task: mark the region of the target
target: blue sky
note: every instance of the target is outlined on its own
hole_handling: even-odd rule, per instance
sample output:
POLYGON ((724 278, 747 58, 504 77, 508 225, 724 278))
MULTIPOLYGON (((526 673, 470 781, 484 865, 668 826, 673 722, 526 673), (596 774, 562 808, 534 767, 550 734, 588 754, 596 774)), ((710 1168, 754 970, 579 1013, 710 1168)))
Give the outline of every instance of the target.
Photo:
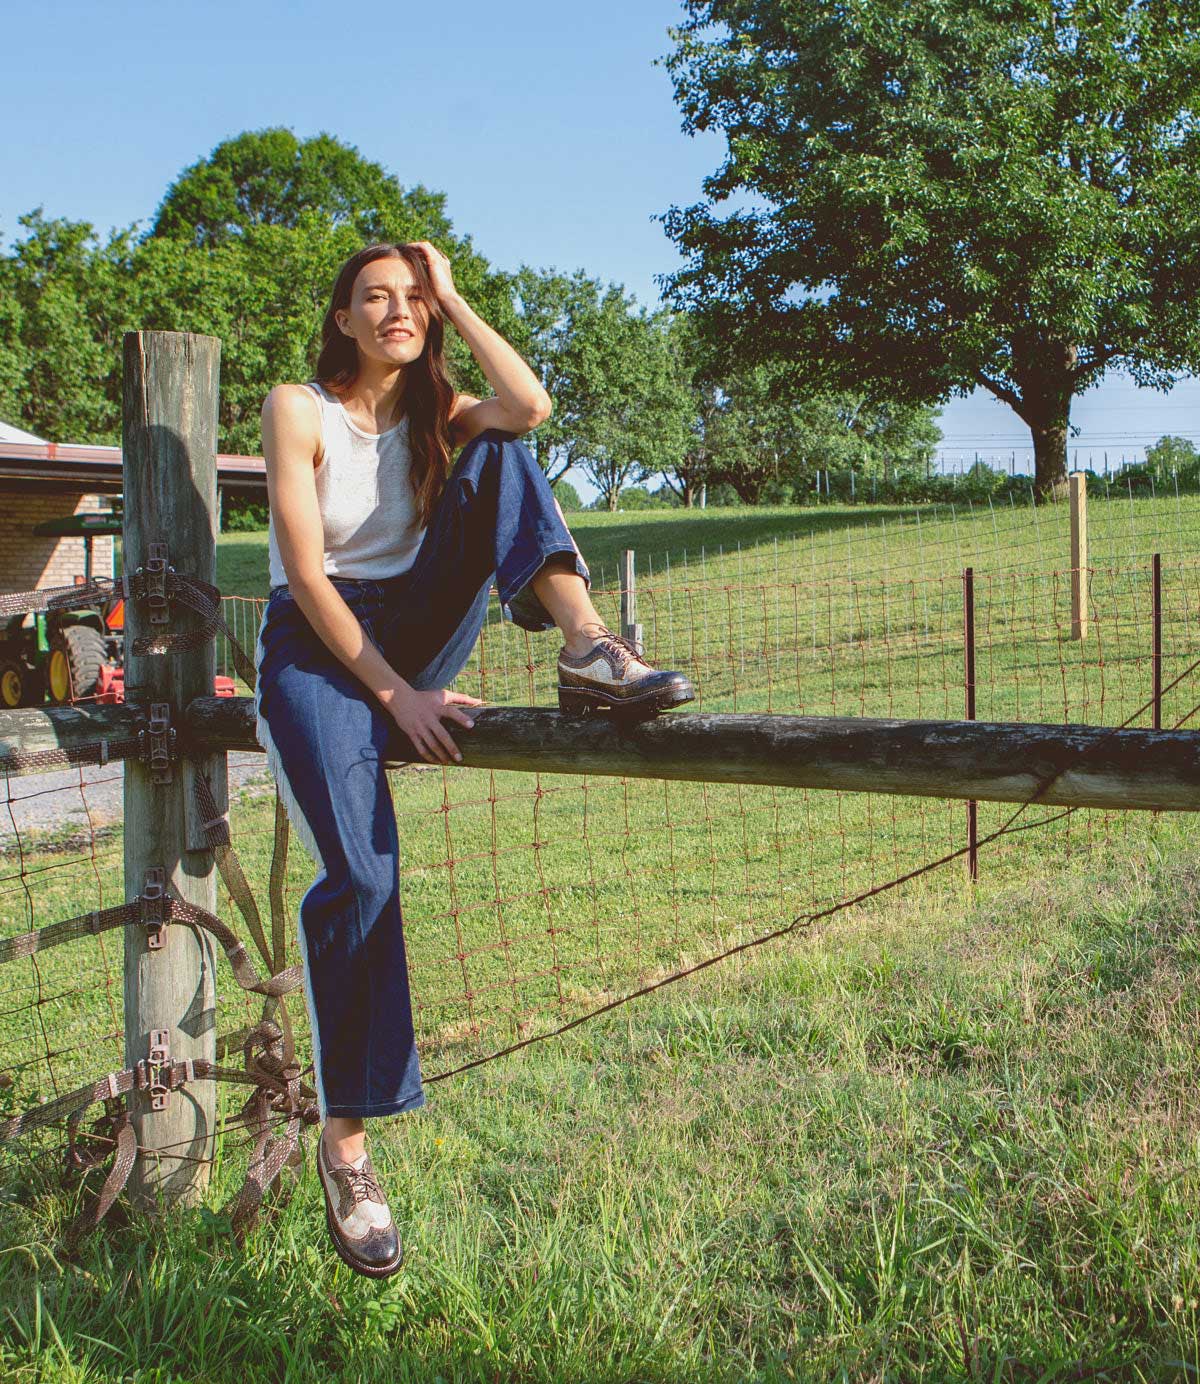
MULTIPOLYGON (((17 216, 41 205, 46 215, 91 221, 99 230, 149 221, 171 180, 222 140, 247 130, 282 124, 303 138, 325 130, 384 166, 402 182, 445 191, 450 219, 495 265, 574 269, 623 285, 644 304, 659 302, 654 275, 672 272, 681 261, 654 214, 699 200, 701 178, 718 166, 725 145, 720 135, 685 136, 666 69, 653 63, 673 47, 666 30, 684 16, 678 0, 612 0, 600 5, 543 0, 344 8, 304 0, 149 4, 136 0, 110 5, 48 2, 12 8, 6 16, 5 94, 11 136, 0 144, 0 237, 7 248, 20 234, 17 216)), ((1135 456, 1165 431, 1200 438, 1200 382, 1188 380, 1166 396, 1115 377, 1075 402, 1080 462, 1135 456)), ((1028 434, 1012 412, 983 394, 949 402, 942 418, 946 461, 983 454, 1029 456, 1028 434)))

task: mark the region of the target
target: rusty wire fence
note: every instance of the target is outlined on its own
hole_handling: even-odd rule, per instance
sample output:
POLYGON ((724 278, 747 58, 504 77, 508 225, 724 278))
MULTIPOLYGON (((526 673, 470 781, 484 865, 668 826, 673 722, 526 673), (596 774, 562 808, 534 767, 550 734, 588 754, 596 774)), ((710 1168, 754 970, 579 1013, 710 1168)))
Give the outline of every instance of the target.
MULTIPOLYGON (((639 572, 660 584, 721 579, 741 585, 749 581, 781 581, 935 579, 970 566, 993 575, 1016 572, 1039 574, 1070 567, 1069 500, 1037 500, 1031 493, 1024 501, 991 499, 905 506, 848 506, 837 502, 803 509, 767 506, 693 512, 652 510, 654 551, 638 555, 639 572), (705 538, 711 523, 731 535, 725 543, 705 538)), ((1200 495, 1159 490, 1155 496, 1113 488, 1109 499, 1093 494, 1087 501, 1090 565, 1108 569, 1135 569, 1159 551, 1165 562, 1187 561, 1200 553, 1200 495)), ((600 586, 618 584, 611 564, 594 570, 600 586)), ((612 517, 628 526, 630 514, 612 517)), ((591 523, 609 523, 607 515, 591 523)))
MULTIPOLYGON (((963 847, 967 827, 963 802, 833 791, 412 765, 391 774, 402 851, 401 884, 415 1018, 427 1079, 567 1020, 808 913, 875 889, 963 847)), ((961 719, 966 706, 963 574, 836 574, 774 543, 748 554, 705 556, 703 572, 681 562, 638 577, 635 600, 648 658, 688 673, 698 692, 690 711, 774 712, 817 716, 961 719)), ((979 720, 1120 725, 1149 700, 1159 670, 1162 726, 1193 725, 1198 678, 1172 683, 1196 655, 1198 561, 1163 558, 1156 624, 1151 562, 1091 567, 1088 638, 1071 640, 1071 572, 1065 568, 974 572, 975 701, 979 720)), ((76 765, 53 780, 7 777, 0 893, 0 938, 38 929, 60 918, 123 902, 120 766, 76 765), (31 808, 50 799, 78 810, 74 827, 58 835, 21 826, 31 808), (117 820, 103 821, 96 800, 117 791, 117 820)), ((117 933, 80 939, 5 966, 0 1014, 0 1116, 16 1113, 122 1063, 122 937, 117 933)), ((980 876, 997 881, 1066 867, 1081 851, 1142 852, 1179 829, 1169 814, 1032 809, 1027 818, 1046 825, 992 842, 984 854, 980 876)), ((493 610, 458 688, 495 703, 555 707, 557 635, 525 632, 493 610)), ((275 842, 275 795, 260 755, 231 753, 231 832, 248 880, 266 915, 275 842)), ((219 977, 218 1059, 258 1020, 262 1000, 219 977)), ((297 847, 279 878, 289 964, 298 962, 295 913, 315 870, 297 847)), ((253 649, 262 601, 226 596, 222 612, 242 648, 253 649)), ((914 887, 958 891, 965 877, 960 861, 927 875, 914 887)), ((619 627, 622 591, 596 585, 592 595, 605 622, 619 627)), ((981 804, 977 812, 982 839, 1011 817, 1011 804, 981 804)), ((237 930, 239 915, 222 885, 219 915, 237 930)), ((221 637, 217 671, 235 676, 221 637)), ((1151 725, 1150 709, 1129 724, 1151 725)))

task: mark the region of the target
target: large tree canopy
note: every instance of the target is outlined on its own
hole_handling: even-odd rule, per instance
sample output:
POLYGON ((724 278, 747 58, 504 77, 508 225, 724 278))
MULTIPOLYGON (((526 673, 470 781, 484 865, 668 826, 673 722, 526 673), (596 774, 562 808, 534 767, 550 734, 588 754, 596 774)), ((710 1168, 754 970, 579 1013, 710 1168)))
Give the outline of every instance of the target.
POLYGON ((249 227, 267 225, 296 229, 306 214, 315 214, 331 228, 351 227, 362 241, 425 238, 441 242, 454 235, 445 210, 445 194, 432 192, 421 186, 405 189, 382 166, 363 157, 356 148, 324 133, 301 141, 290 129, 274 127, 242 134, 220 143, 208 156, 185 169, 168 190, 158 210, 151 235, 190 239, 198 248, 219 245, 243 235, 249 227))
POLYGON ((728 136, 728 159, 702 186, 709 201, 661 217, 688 262, 663 282, 675 305, 696 313, 704 333, 744 365, 779 358, 800 362, 830 388, 868 388, 901 401, 933 403, 982 385, 1015 410, 1032 431, 1040 490, 1063 482, 1072 398, 1115 366, 1158 388, 1200 365, 1200 320, 1194 306, 1200 275, 1200 17, 1194 4, 1170 0, 685 0, 690 19, 672 32, 677 48, 666 59, 688 130, 721 129, 728 136), (741 191, 755 204, 718 220, 711 207, 741 191))
MULTIPOLYGON (((373 238, 397 241, 431 239, 450 256, 456 284, 486 320, 507 337, 516 321, 507 277, 494 272, 466 237, 456 235, 445 213, 443 194, 404 190, 392 176, 326 135, 300 142, 286 130, 266 130, 232 138, 183 173, 167 192, 154 226, 139 238, 130 226, 100 244, 91 224, 45 219, 40 209, 19 218, 28 234, 0 264, 0 414, 52 440, 120 441, 122 332, 130 329, 210 333, 222 340, 219 445, 230 452, 259 452, 261 400, 274 383, 307 379, 315 360, 323 311, 339 265, 373 238)), ((460 387, 469 392, 487 391, 486 376, 453 327, 446 331, 446 347, 460 387)))

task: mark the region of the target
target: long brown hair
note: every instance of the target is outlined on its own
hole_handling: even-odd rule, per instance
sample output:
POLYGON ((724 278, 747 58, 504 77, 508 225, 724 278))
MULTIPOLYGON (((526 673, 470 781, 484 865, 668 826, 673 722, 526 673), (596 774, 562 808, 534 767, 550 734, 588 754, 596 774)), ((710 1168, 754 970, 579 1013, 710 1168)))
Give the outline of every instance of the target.
POLYGON ((409 420, 409 437, 412 459, 411 476, 416 510, 422 527, 428 526, 451 464, 449 418, 455 390, 444 355, 444 327, 441 309, 431 283, 423 253, 414 246, 381 242, 365 247, 348 258, 338 271, 322 326, 322 342, 314 372, 317 380, 338 397, 352 386, 359 372, 358 344, 340 329, 335 316, 338 309, 348 309, 357 276, 364 266, 380 258, 402 258, 408 263, 425 306, 427 321, 422 356, 405 367, 404 409, 409 420))

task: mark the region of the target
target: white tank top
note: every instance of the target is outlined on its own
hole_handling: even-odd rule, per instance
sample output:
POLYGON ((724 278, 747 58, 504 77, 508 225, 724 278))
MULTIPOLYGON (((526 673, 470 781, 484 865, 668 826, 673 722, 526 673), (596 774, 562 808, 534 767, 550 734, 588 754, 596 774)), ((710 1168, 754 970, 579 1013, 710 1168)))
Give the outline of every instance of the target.
MULTIPOLYGON (((324 532, 324 570, 327 574, 372 579, 387 578, 411 567, 426 529, 418 527, 412 486, 408 417, 382 434, 368 433, 352 421, 340 401, 316 381, 305 383, 319 401, 324 458, 313 473, 324 532)), ((269 586, 285 586, 288 580, 277 545, 273 516, 268 516, 269 586)))

